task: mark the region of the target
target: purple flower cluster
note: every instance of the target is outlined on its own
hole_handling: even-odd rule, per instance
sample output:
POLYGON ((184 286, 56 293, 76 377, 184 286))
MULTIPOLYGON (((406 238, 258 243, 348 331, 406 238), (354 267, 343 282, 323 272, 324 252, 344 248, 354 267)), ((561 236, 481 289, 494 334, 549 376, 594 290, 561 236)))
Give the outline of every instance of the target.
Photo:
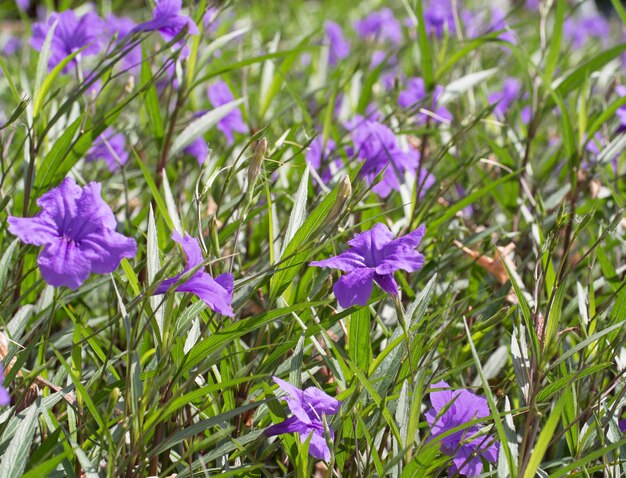
POLYGON ((430 0, 427 5, 424 11, 424 19, 426 30, 429 35, 433 35, 441 39, 446 31, 451 35, 455 34, 454 12, 451 0, 430 0))
POLYGON ((46 282, 56 287, 65 286, 76 290, 92 273, 101 274, 111 273, 119 266, 121 259, 134 257, 137 249, 136 241, 116 232, 116 220, 111 209, 101 198, 101 184, 93 182, 82 188, 76 184, 73 179, 68 177, 60 185, 41 196, 36 202, 42 209, 36 216, 29 218, 8 217, 9 231, 20 238, 22 242, 38 246, 44 246, 38 257, 38 264, 42 275, 46 282))
POLYGON ((371 41, 387 41, 394 45, 400 44, 402 40, 402 30, 401 25, 389 8, 384 8, 380 10, 372 12, 362 19, 355 22, 354 28, 358 35, 363 39, 371 41))
POLYGON ((385 291, 392 295, 398 295, 398 287, 393 275, 395 271, 402 270, 413 272, 423 267, 425 262, 423 255, 415 250, 420 243, 425 233, 425 226, 421 226, 416 230, 402 237, 395 239, 390 230, 383 224, 379 223, 369 230, 357 235, 348 242, 351 248, 335 257, 319 261, 311 262, 312 266, 338 269, 346 273, 335 283, 333 290, 340 305, 345 308, 355 305, 366 305, 371 295, 374 281, 385 291))
POLYGON ((579 19, 572 17, 566 19, 563 24, 563 33, 564 39, 570 43, 573 49, 579 49, 585 45, 590 39, 599 39, 604 40, 607 34, 610 30, 610 25, 604 17, 598 14, 586 15, 579 19))
MULTIPOLYGON (((444 380, 432 385, 433 389, 446 389, 430 393, 430 398, 433 408, 426 412, 426 419, 431 428, 431 440, 471 421, 490 417, 490 412, 487 400, 467 390, 450 390, 448 385, 444 380)), ((442 453, 452 457, 452 464, 449 470, 450 475, 458 474, 473 477, 481 475, 483 467, 481 458, 494 464, 498 459, 499 445, 491 436, 472 437, 478 433, 480 429, 477 425, 472 425, 464 429, 457 431, 441 438, 440 449, 442 453)))
MULTIPOLYGON (((342 403, 315 387, 310 387, 304 390, 300 390, 289 383, 277 377, 273 377, 274 381, 286 395, 284 399, 293 415, 280 423, 271 426, 264 431, 267 436, 273 436, 288 433, 299 433, 301 442, 305 442, 310 436, 309 452, 313 457, 330 462, 331 454, 325 438, 325 433, 323 419, 323 415, 333 415, 339 412, 342 403)), ((334 431, 329 427, 328 431, 332 440, 334 438, 334 431)))

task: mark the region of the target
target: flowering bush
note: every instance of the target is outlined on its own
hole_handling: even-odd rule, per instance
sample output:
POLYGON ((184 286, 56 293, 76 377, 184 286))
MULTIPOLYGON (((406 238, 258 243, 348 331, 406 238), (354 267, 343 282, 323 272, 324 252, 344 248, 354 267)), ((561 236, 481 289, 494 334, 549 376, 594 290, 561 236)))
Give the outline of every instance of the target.
POLYGON ((368 2, 214 2, 210 0, 4 1, 0 10, 0 153, 0 476, 272 476, 318 477, 413 476, 619 476, 623 469, 626 423, 626 280, 626 161, 626 13, 617 2, 549 0, 499 2, 436 0, 368 2))

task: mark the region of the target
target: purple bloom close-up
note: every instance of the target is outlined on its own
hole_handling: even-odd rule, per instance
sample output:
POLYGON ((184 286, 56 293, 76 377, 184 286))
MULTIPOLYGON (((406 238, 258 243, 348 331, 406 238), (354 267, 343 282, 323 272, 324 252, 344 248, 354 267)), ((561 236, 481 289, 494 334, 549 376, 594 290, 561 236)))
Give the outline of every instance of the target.
POLYGON ((419 161, 419 152, 412 149, 408 152, 403 151, 398 144, 395 134, 386 126, 381 123, 357 116, 346 125, 351 131, 355 152, 360 159, 365 161, 359 173, 371 184, 380 173, 384 171, 381 181, 372 188, 374 192, 382 197, 388 196, 392 190, 399 190, 400 186, 403 181, 403 176, 405 172, 413 173, 417 170, 419 161))
MULTIPOLYGON (((431 428, 431 440, 451 430, 471 421, 489 417, 490 413, 487 401, 484 397, 479 396, 470 391, 462 389, 463 390, 443 390, 430 393, 430 398, 433 408, 426 412, 426 419, 431 428)), ((480 429, 476 424, 462 430, 452 433, 441 439, 440 450, 444 454, 452 457, 452 464, 449 470, 450 475, 457 473, 461 475, 474 477, 481 474, 483 467, 481 457, 488 462, 494 463, 498 460, 499 443, 495 442, 493 437, 483 436, 475 438, 468 442, 467 439, 476 434, 480 429)), ((444 380, 432 385, 431 388, 450 388, 444 380)))
POLYGON ((431 0, 426 7, 424 11, 424 20, 427 34, 436 36, 438 38, 442 38, 445 30, 451 35, 455 35, 454 13, 452 4, 450 0, 431 0))
MULTIPOLYGON (((313 457, 329 461, 332 456, 324 435, 323 415, 333 415, 339 412, 342 403, 315 387, 309 387, 304 390, 299 389, 287 382, 277 377, 273 377, 274 381, 286 395, 282 399, 286 401, 293 415, 282 422, 268 427, 265 431, 266 436, 272 436, 296 432, 300 434, 300 440, 304 443, 312 434, 309 446, 309 452, 313 457)), ((334 431, 329 427, 329 435, 334 438, 334 431)))
MULTIPOLYGON (((400 92, 398 98, 398 104, 403 108, 414 108, 422 103, 426 97, 426 91, 424 82, 422 78, 417 77, 411 79, 406 82, 406 89, 400 92)), ((418 118, 421 123, 425 122, 427 118, 431 118, 437 122, 451 122, 453 118, 449 110, 443 106, 438 105, 438 101, 443 93, 443 87, 437 85, 432 93, 432 100, 430 105, 423 105, 421 106, 435 114, 431 115, 421 111, 418 112, 418 118)))
POLYGON ((92 273, 107 274, 116 270, 123 258, 131 258, 135 256, 137 249, 136 241, 116 232, 116 219, 110 207, 101 198, 101 184, 93 182, 82 188, 69 176, 57 187, 42 195, 36 202, 41 210, 36 216, 19 218, 12 216, 8 217, 9 231, 25 243, 43 247, 37 260, 42 275, 48 284, 56 287, 65 286, 76 290, 92 273))
POLYGON ((380 10, 372 12, 362 19, 354 22, 354 28, 357 33, 362 39, 373 40, 388 41, 396 46, 402 42, 402 28, 400 23, 395 17, 390 8, 384 8, 380 10))
POLYGON ((346 251, 334 257, 324 260, 311 262, 310 266, 338 269, 346 273, 335 283, 333 290, 341 307, 346 308, 356 305, 366 305, 371 295, 374 281, 386 292, 394 296, 398 294, 398 286, 394 278, 394 272, 400 270, 408 272, 413 272, 423 267, 425 263, 424 256, 415 249, 420 243, 425 233, 425 226, 421 225, 418 229, 402 237, 396 239, 386 225, 378 223, 371 229, 357 235, 347 243, 352 246, 346 251))
POLYGON ((324 25, 325 35, 328 43, 329 51, 329 63, 332 65, 336 65, 341 60, 347 57, 350 52, 350 45, 345 38, 341 27, 337 23, 330 21, 326 21, 324 25))
POLYGON ((183 152, 192 156, 195 157, 199 165, 202 165, 206 160, 209 154, 209 149, 208 145, 206 141, 203 137, 199 137, 182 150, 183 152))
POLYGON ((95 13, 89 12, 78 19, 73 10, 67 10, 60 13, 53 12, 46 22, 38 22, 32 25, 32 35, 30 43, 33 48, 38 51, 42 50, 47 35, 50 29, 57 23, 52 37, 48 67, 50 71, 69 55, 83 49, 79 55, 73 59, 64 67, 63 72, 66 73, 76 66, 80 57, 99 54, 102 46, 102 36, 105 31, 105 22, 95 13))
MULTIPOLYGON (((223 133, 227 140, 228 145, 234 144, 234 132, 242 133, 246 133, 248 129, 243 121, 242 115, 239 108, 235 108, 218 122, 217 128, 223 133)), ((225 82, 220 80, 209 86, 207 92, 210 103, 216 108, 223 105, 234 101, 235 99, 229 87, 225 82)))
POLYGON ((126 149, 126 143, 124 135, 115 131, 111 126, 104 130, 93 143, 91 147, 86 154, 86 161, 104 160, 109 170, 113 172, 120 169, 122 165, 128 161, 129 155, 126 149))
POLYGON ((507 113, 509 109, 519 98, 522 85, 520 81, 514 78, 507 78, 504 82, 502 90, 491 93, 488 97, 488 101, 490 105, 495 105, 494 110, 494 114, 500 118, 503 118, 507 113))
MULTIPOLYGON (((197 296, 207 304, 214 311, 230 317, 235 317, 231 304, 234 285, 234 276, 229 273, 221 274, 214 278, 200 267, 190 278, 175 288, 176 292, 188 292, 197 296)), ((203 256, 198 241, 186 233, 183 238, 176 230, 172 235, 172 239, 181 246, 186 256, 186 264, 182 273, 163 281, 155 290, 154 295, 164 294, 179 282, 182 275, 190 271, 203 263, 203 256)))

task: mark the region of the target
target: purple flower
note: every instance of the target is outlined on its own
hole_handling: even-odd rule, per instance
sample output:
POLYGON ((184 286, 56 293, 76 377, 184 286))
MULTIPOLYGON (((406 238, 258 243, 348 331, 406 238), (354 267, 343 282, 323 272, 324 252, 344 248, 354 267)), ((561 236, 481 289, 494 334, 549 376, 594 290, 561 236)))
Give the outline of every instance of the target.
POLYGON ((218 7, 209 7, 205 13, 203 17, 203 25, 206 32, 210 33, 214 33, 218 28, 220 23, 218 19, 219 11, 218 7))
POLYGON ((99 54, 102 46, 101 37, 105 30, 105 23, 97 14, 90 12, 85 14, 79 19, 72 10, 67 10, 60 13, 53 12, 47 21, 33 24, 30 44, 37 52, 42 50, 48 32, 56 22, 57 24, 53 34, 51 45, 51 53, 48 64, 49 71, 69 55, 83 48, 82 52, 68 63, 62 71, 66 73, 76 66, 80 57, 99 54))
MULTIPOLYGON (((134 21, 128 17, 117 17, 111 13, 107 18, 107 29, 109 37, 113 37, 116 36, 116 43, 120 44, 124 38, 128 36, 137 27, 134 21)), ((141 46, 138 44, 127 52, 123 60, 125 67, 130 69, 135 68, 141 63, 142 57, 141 46)), ((124 49, 129 48, 127 44, 124 49)))
POLYGON ((205 141, 203 137, 199 137, 183 149, 183 152, 190 155, 195 157, 199 165, 202 165, 206 160, 209 154, 209 150, 207 142, 205 141))
MULTIPOLYGON (((414 108, 422 103, 426 96, 425 84, 422 78, 417 77, 408 80, 406 89, 400 92, 398 98, 398 104, 403 108, 414 108)), ((430 109, 434 114, 433 116, 423 112, 418 112, 418 119, 423 123, 430 117, 437 122, 451 122, 453 118, 451 113, 443 106, 437 104, 444 90, 442 86, 437 85, 432 94, 432 99, 430 109)))
POLYGON ((13 37, 13 36, 8 38, 2 49, 2 53, 5 55, 10 56, 14 54, 18 51, 21 46, 21 39, 18 37, 13 37))
POLYGON ((492 93, 488 97, 488 101, 490 105, 495 105, 494 114, 500 118, 503 118, 507 113, 512 104, 519 99, 521 88, 521 82, 514 78, 507 78, 504 82, 502 90, 492 93))
POLYGON ((498 36, 499 39, 507 42, 512 44, 516 44, 517 40, 514 33, 508 29, 508 25, 505 20, 506 16, 502 10, 498 8, 493 8, 491 12, 491 27, 490 31, 495 31, 506 30, 498 36))
POLYGON ((20 238, 25 243, 43 247, 37 261, 42 275, 48 284, 56 287, 65 286, 75 290, 88 278, 91 273, 102 274, 112 273, 119 265, 122 258, 131 258, 135 256, 137 248, 135 240, 124 236, 116 232, 116 220, 111 208, 101 199, 101 184, 93 182, 82 188, 75 183, 74 179, 67 177, 60 185, 41 196, 36 202, 42 209, 36 216, 21 218, 8 216, 9 231, 20 238))
POLYGON ((583 19, 578 20, 571 17, 566 19, 563 24, 563 35, 565 39, 571 43, 574 49, 578 49, 584 46, 590 38, 598 38, 604 40, 610 31, 610 26, 606 19, 600 15, 597 14, 593 15, 585 15, 583 19))
POLYGON ((424 12, 424 19, 426 30, 429 35, 434 35, 439 38, 443 37, 444 31, 447 31, 451 35, 455 34, 454 14, 452 5, 450 0, 431 0, 426 8, 424 12))
POLYGON ((129 155, 126 149, 124 135, 117 133, 113 128, 109 127, 100 134, 86 154, 86 161, 104 160, 106 162, 108 169, 112 172, 117 170, 128 161, 129 155))
MULTIPOLYGON (((246 133, 248 129, 243 121, 241 112, 239 108, 235 108, 219 121, 217 127, 223 133, 227 140, 228 145, 232 145, 234 141, 234 132, 242 133, 246 133)), ((210 102, 215 108, 231 102, 235 99, 231 91, 225 82, 220 80, 208 87, 207 93, 210 102)))
POLYGON ((310 144, 305 159, 309 166, 317 171, 321 179, 325 184, 329 182, 333 176, 334 172, 340 169, 343 165, 342 161, 338 158, 331 162, 330 159, 335 153, 337 149, 335 142, 331 138, 327 139, 325 148, 323 144, 323 136, 317 135, 310 144))
POLYGON ((327 39, 329 48, 329 63, 332 65, 336 65, 340 59, 341 60, 348 56, 350 52, 350 44, 346 41, 341 28, 337 23, 330 21, 326 21, 324 25, 325 31, 325 35, 327 39))
MULTIPOLYGON (((267 436, 273 436, 288 433, 299 433, 302 444, 312 435, 309 447, 309 453, 316 458, 330 461, 331 455, 324 433, 323 415, 333 415, 339 412, 342 403, 315 387, 309 387, 304 390, 300 390, 289 383, 277 377, 273 377, 274 382, 287 394, 283 399, 287 402, 288 406, 293 415, 284 421, 269 427, 264 431, 267 436)), ((334 440, 334 432, 329 426, 329 434, 334 440)))
POLYGON ((418 166, 419 158, 419 152, 415 150, 404 152, 399 146, 395 134, 386 126, 376 121, 371 121, 358 116, 346 125, 352 132, 352 138, 356 154, 364 163, 360 171, 361 175, 365 177, 369 184, 373 183, 376 177, 384 170, 382 180, 371 189, 382 197, 388 196, 392 190, 399 190, 401 181, 405 172, 415 172, 418 166))
POLYGON ((392 295, 398 295, 398 287, 393 275, 395 271, 402 269, 408 272, 413 272, 423 267, 425 261, 423 255, 415 250, 425 234, 425 226, 421 225, 418 229, 402 237, 395 239, 392 233, 384 224, 378 223, 372 229, 356 235, 352 240, 348 241, 350 249, 334 257, 320 261, 311 262, 311 266, 334 268, 346 272, 334 285, 333 290, 341 307, 346 308, 356 305, 366 305, 371 295, 374 281, 386 292, 392 295))
POLYGON ((1 361, 0 363, 0 406, 5 406, 10 405, 11 399, 10 395, 7 389, 3 386, 4 376, 4 372, 1 361))
POLYGON ((399 45, 402 41, 402 32, 401 25, 394 16, 392 11, 388 8, 384 8, 380 10, 372 12, 362 19, 355 22, 354 27, 358 35, 364 39, 373 39, 383 41, 388 41, 395 45, 399 45))
POLYGON ((618 424, 620 431, 622 431, 622 433, 626 433, 626 419, 621 419, 618 424))
MULTIPOLYGON (((431 428, 431 439, 443 434, 470 421, 488 417, 490 413, 486 399, 466 390, 443 390, 430 393, 430 398, 433 408, 426 412, 426 419, 431 428)), ((476 434, 480 429, 476 424, 448 435, 441 440, 440 449, 445 455, 452 456, 452 464, 449 470, 450 475, 457 473, 461 475, 474 477, 481 474, 483 466, 481 457, 488 462, 494 463, 498 460, 499 446, 493 438, 482 436, 467 442, 468 438, 476 434)), ((432 388, 450 388, 444 380, 432 385, 432 388)))
MULTIPOLYGON (((200 267, 187 281, 174 289, 179 292, 188 292, 196 295, 208 305, 214 311, 230 317, 235 317, 231 304, 234 285, 234 278, 232 274, 227 273, 219 275, 214 279, 200 267)), ((154 295, 164 294, 180 281, 180 277, 203 263, 203 257, 198 241, 187 234, 183 237, 176 231, 171 235, 174 241, 181 245, 187 259, 183 272, 169 279, 164 280, 155 291, 154 295)))
POLYGON ((30 8, 30 6, 31 0, 16 0, 16 4, 19 10, 25 11, 30 8))
MULTIPOLYGON (((182 4, 182 0, 157 0, 156 6, 153 11, 153 19, 140 25, 133 30, 136 31, 158 31, 163 39, 167 42, 171 41, 179 35, 186 28, 189 35, 195 35, 199 33, 197 26, 190 17, 181 14, 182 4)), ((185 57, 188 53, 188 49, 186 46, 182 49, 185 57)), ((181 39, 178 44, 184 45, 185 41, 181 39)))

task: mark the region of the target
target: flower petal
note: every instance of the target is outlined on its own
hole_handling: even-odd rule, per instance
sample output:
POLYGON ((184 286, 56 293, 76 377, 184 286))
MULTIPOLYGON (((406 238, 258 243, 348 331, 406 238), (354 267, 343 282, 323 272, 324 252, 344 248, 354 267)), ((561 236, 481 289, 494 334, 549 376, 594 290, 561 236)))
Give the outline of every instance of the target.
POLYGON ((197 239, 192 237, 187 232, 183 238, 177 231, 174 231, 171 236, 174 241, 180 244, 186 256, 186 264, 183 270, 186 272, 196 267, 204 261, 202 252, 197 239))
POLYGON ((351 272, 366 267, 365 260, 363 257, 354 251, 349 250, 336 256, 320 261, 314 261, 310 263, 311 266, 331 268, 338 269, 344 272, 351 272))
POLYGON ((106 274, 111 273, 119 267, 120 263, 123 258, 131 258, 135 256, 137 252, 137 245, 134 239, 127 237, 112 230, 105 229, 90 234, 84 237, 78 242, 82 255, 88 259, 91 263, 91 272, 99 274, 106 274))
MULTIPOLYGON (((311 439, 309 443, 309 454, 316 458, 321 459, 326 461, 330 461, 331 456, 329 447, 324 436, 323 431, 315 429, 311 431, 312 435, 311 439)), ((300 438, 303 443, 308 439, 308 435, 301 433, 300 438)))
POLYGON ((312 409, 314 409, 316 413, 320 414, 333 415, 337 413, 341 406, 341 402, 330 396, 316 387, 309 387, 303 391, 304 399, 312 409))
POLYGON ((386 257, 376 268, 377 274, 384 275, 389 275, 396 271, 401 269, 409 272, 413 272, 423 267, 425 263, 425 260, 422 254, 412 249, 400 249, 395 253, 386 257))
POLYGON ((48 284, 56 287, 65 286, 75 290, 89 277, 90 273, 91 262, 84 254, 75 242, 67 240, 63 238, 58 238, 45 246, 38 258, 38 262, 42 276, 48 284))
POLYGON ((52 242, 60 236, 56 225, 53 219, 47 213, 41 213, 34 217, 28 217, 20 218, 12 216, 8 216, 9 231, 18 237, 22 242, 39 246, 52 242))
POLYGON ((386 274, 382 275, 377 273, 374 275, 374 279, 379 286, 386 292, 394 296, 398 294, 398 287, 396 282, 392 274, 386 274))
POLYGON ((273 436, 288 433, 292 433, 297 432, 303 434, 307 433, 310 429, 307 425, 299 420, 297 416, 293 415, 281 423, 275 424, 267 428, 263 433, 267 436, 273 436))
POLYGON ((232 297, 232 293, 230 293, 218 283, 207 273, 202 272, 195 275, 188 281, 177 288, 178 291, 192 293, 196 295, 201 299, 213 310, 223 315, 230 317, 234 317, 234 312, 231 305, 232 297))
POLYGON ((292 413, 303 423, 310 425, 312 422, 311 418, 304 408, 305 404, 303 399, 304 397, 304 392, 291 384, 275 376, 274 375, 273 380, 286 394, 285 399, 292 413))
POLYGON ((334 285, 333 290, 340 305, 344 308, 348 308, 355 304, 363 306, 366 305, 371 295, 373 285, 372 281, 375 273, 373 268, 361 268, 341 277, 334 285))

